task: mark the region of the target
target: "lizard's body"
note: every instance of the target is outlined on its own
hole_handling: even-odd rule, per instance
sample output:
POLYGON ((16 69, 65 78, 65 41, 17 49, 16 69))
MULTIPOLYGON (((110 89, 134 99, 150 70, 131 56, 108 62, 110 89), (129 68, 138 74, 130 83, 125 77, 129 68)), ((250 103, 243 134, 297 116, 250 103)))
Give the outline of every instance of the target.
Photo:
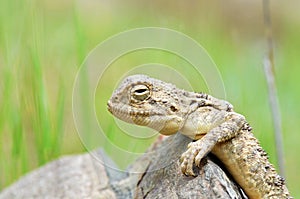
POLYGON ((193 166, 195 164, 199 166, 201 159, 210 152, 216 155, 223 163, 227 169, 246 193, 250 199, 269 198, 292 198, 289 193, 285 185, 284 179, 277 174, 272 164, 270 164, 266 153, 260 146, 258 141, 251 132, 251 128, 248 124, 243 116, 233 111, 233 106, 226 101, 217 99, 207 94, 190 92, 178 89, 174 85, 142 75, 135 75, 126 78, 112 96, 108 103, 108 108, 111 113, 120 119, 130 123, 149 127, 154 129, 165 135, 169 135, 174 134, 178 131, 196 141, 189 144, 187 150, 180 159, 182 172, 186 175, 194 175, 193 166))

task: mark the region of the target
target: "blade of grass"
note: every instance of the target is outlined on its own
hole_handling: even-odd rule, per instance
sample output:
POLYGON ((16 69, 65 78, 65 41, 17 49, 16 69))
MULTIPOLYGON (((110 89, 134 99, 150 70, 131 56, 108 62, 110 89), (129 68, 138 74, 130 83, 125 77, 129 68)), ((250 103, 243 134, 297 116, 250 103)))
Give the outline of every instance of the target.
POLYGON ((267 42, 267 54, 264 61, 264 66, 266 81, 267 79, 268 89, 269 101, 271 109, 273 120, 274 131, 277 156, 277 159, 279 168, 279 172, 281 176, 285 177, 284 160, 283 144, 282 131, 281 116, 278 99, 277 94, 274 71, 275 71, 274 64, 274 57, 273 40, 271 24, 270 8, 270 4, 269 0, 263 0, 263 9, 264 19, 265 31, 267 42))
MULTIPOLYGON (((59 155, 61 151, 61 146, 64 133, 63 125, 64 121, 65 100, 65 90, 63 86, 61 85, 60 85, 57 103, 56 118, 55 123, 56 125, 54 129, 55 132, 52 132, 56 134, 54 138, 53 139, 54 153, 55 156, 59 155)), ((60 82, 62 82, 61 80, 60 82)))
POLYGON ((49 110, 47 96, 45 87, 43 79, 42 68, 40 62, 38 53, 34 52, 31 52, 32 61, 33 65, 33 76, 34 76, 32 88, 33 89, 35 110, 36 117, 34 121, 34 127, 36 143, 38 151, 38 160, 40 165, 45 163, 50 154, 51 150, 51 134, 50 128, 51 124, 49 116, 49 110))

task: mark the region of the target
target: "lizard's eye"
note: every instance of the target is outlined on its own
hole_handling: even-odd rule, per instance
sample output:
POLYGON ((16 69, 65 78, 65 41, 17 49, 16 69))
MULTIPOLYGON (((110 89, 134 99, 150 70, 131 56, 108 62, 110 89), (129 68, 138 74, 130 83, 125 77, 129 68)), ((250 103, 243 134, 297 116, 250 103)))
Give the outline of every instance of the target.
POLYGON ((134 99, 139 101, 143 101, 149 98, 150 96, 150 92, 149 88, 145 85, 141 84, 142 85, 135 85, 131 90, 131 95, 133 98, 134 99))

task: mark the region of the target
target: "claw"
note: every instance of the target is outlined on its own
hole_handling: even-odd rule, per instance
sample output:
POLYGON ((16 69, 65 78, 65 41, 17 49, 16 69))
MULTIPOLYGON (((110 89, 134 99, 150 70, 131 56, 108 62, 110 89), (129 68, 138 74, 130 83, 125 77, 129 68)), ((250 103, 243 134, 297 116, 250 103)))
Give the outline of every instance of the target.
POLYGON ((190 142, 187 146, 188 149, 192 147, 194 143, 192 142, 190 142))
POLYGON ((193 165, 190 167, 189 165, 188 167, 186 171, 185 170, 185 175, 190 176, 194 176, 195 177, 196 176, 193 171, 193 165))

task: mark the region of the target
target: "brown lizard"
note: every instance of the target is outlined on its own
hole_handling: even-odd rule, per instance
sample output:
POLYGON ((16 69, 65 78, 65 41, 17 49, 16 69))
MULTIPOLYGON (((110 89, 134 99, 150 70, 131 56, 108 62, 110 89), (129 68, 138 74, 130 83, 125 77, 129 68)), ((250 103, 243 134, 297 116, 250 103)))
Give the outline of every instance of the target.
POLYGON ((108 102, 108 109, 113 115, 122 120, 131 123, 152 128, 164 135, 171 135, 179 132, 196 141, 190 143, 186 152, 182 154, 180 159, 182 172, 186 175, 190 176, 194 176, 193 165, 199 166, 202 158, 211 152, 219 158, 233 177, 242 188, 250 199, 271 198, 275 199, 292 198, 285 184, 284 178, 277 174, 275 169, 268 159, 268 156, 252 133, 251 128, 243 116, 233 111, 233 107, 229 102, 215 98, 207 94, 201 93, 190 92, 179 89, 173 85, 144 75, 134 75, 126 78, 115 91, 108 102))

